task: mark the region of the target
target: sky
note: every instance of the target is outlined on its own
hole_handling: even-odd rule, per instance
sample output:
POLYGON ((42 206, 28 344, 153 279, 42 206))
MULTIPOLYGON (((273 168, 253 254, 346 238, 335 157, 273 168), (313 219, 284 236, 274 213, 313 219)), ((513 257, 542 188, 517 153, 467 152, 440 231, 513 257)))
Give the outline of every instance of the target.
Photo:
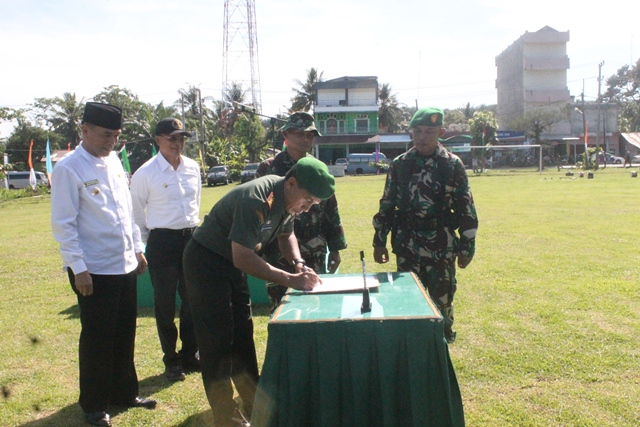
MULTIPOLYGON (((304 80, 310 67, 320 69, 325 80, 348 76, 377 76, 379 84, 388 83, 401 104, 450 108, 497 103, 495 57, 526 32, 534 32, 546 26, 571 34, 566 50, 571 63, 567 81, 571 95, 579 97, 583 90, 587 101, 597 98, 599 64, 603 62, 602 77, 610 77, 621 67, 636 62, 640 53, 640 32, 624 22, 624 17, 640 17, 640 2, 614 0, 604 3, 593 3, 574 0, 539 0, 527 2, 508 0, 321 0, 255 0, 255 10, 262 112, 267 115, 287 112, 297 80, 304 80)), ((177 91, 190 85, 199 87, 205 100, 221 98, 223 71, 224 0, 0 0, 0 107, 24 108, 40 97, 54 97, 69 92, 86 101, 111 84, 130 89, 144 102, 172 104, 179 96, 177 91)), ((0 124, 0 138, 9 137, 12 125, 0 124)), ((231 5, 244 0, 228 0, 231 5)))

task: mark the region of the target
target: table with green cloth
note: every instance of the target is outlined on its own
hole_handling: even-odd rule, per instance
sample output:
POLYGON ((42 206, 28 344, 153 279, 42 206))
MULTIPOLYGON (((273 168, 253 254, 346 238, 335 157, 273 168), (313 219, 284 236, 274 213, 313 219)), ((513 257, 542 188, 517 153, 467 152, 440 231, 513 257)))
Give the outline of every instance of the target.
MULTIPOLYGON (((464 426, 464 412, 459 388, 444 335, 443 319, 414 273, 376 273, 380 286, 370 291, 371 312, 361 313, 362 291, 326 293, 307 293, 290 290, 269 321, 267 349, 256 396, 251 423, 253 427, 285 427, 322 426, 327 427, 464 426)), ((362 283, 363 275, 351 274, 341 276, 362 283)))

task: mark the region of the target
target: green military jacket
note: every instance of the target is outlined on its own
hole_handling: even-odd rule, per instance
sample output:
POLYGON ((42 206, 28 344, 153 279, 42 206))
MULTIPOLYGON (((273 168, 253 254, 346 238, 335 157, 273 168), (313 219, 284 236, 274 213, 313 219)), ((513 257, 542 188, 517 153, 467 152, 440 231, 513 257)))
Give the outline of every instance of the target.
MULTIPOLYGON (((332 197, 313 206, 308 212, 297 215, 294 224, 295 234, 299 244, 301 255, 312 269, 320 274, 327 273, 326 258, 327 250, 332 251, 345 249, 347 244, 335 194, 332 197)), ((256 177, 271 175, 283 176, 296 164, 286 150, 277 155, 262 162, 256 172, 256 177)))
POLYGON ((293 216, 285 211, 284 194, 284 177, 269 176, 254 180, 234 188, 219 200, 205 217, 202 223, 194 232, 192 238, 210 250, 233 262, 231 245, 232 241, 255 251, 261 257, 270 243, 276 240, 277 235, 291 233, 293 229, 293 216))
POLYGON ((374 233, 373 246, 386 246, 388 233, 392 233, 391 245, 394 254, 419 263, 420 258, 443 259, 450 259, 460 254, 473 257, 475 250, 475 240, 478 222, 475 206, 464 165, 457 156, 447 151, 442 145, 438 144, 438 148, 432 155, 424 156, 413 148, 393 160, 390 165, 378 213, 373 218, 374 233))

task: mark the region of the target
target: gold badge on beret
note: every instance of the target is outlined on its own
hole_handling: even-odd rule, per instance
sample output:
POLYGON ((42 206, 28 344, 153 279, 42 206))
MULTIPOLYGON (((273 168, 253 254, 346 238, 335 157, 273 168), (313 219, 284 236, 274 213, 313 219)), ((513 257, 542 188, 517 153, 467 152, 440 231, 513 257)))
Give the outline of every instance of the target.
POLYGON ((433 124, 434 124, 438 123, 439 119, 438 114, 432 114, 430 119, 433 124))

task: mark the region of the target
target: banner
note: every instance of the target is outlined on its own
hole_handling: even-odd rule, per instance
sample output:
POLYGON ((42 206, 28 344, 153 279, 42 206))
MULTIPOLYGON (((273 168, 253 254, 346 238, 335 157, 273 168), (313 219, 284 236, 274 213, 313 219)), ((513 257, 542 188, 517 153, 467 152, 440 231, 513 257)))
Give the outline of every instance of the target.
POLYGON ((50 184, 51 182, 51 175, 53 167, 52 164, 50 149, 50 142, 49 137, 46 144, 46 165, 47 177, 50 184))
POLYGON ((37 182, 36 181, 35 170, 34 172, 32 161, 32 154, 33 140, 31 140, 30 144, 28 162, 30 168, 29 183, 33 190, 35 190, 37 182))
POLYGON ((123 169, 130 174, 131 170, 127 153, 126 149, 126 145, 124 145, 122 150, 121 151, 123 169))

